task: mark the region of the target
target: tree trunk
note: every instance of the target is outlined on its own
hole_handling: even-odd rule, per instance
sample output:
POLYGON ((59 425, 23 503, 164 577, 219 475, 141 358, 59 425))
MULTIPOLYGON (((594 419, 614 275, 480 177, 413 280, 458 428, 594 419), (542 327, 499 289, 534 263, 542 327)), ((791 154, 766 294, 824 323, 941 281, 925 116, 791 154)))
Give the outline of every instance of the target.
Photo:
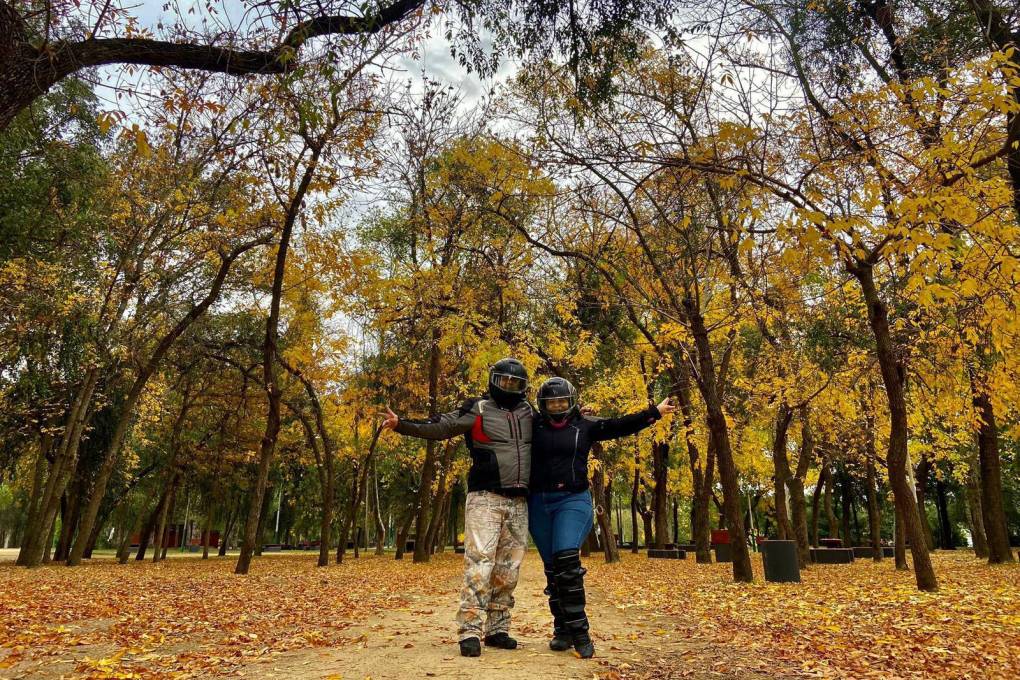
POLYGON ((258 511, 255 535, 255 540, 253 544, 254 556, 261 556, 263 551, 266 521, 267 521, 271 504, 272 491, 274 490, 272 485, 267 485, 265 492, 263 495, 261 506, 258 511))
POLYGON ((965 490, 973 544, 976 558, 987 559, 989 555, 989 548, 984 527, 983 511, 981 505, 981 491, 978 476, 978 463, 975 455, 968 461, 969 469, 967 476, 965 490))
MULTIPOLYGON (((602 536, 602 545, 607 563, 615 563, 620 561, 619 551, 612 528, 611 517, 608 511, 607 489, 608 485, 605 478, 604 465, 599 465, 592 476, 591 489, 595 506, 595 519, 602 536)), ((603 447, 598 443, 593 446, 592 453, 602 462, 603 447)))
POLYGON ((716 453, 725 504, 725 512, 731 539, 733 579, 738 582, 753 582, 753 573, 741 509, 741 502, 737 472, 730 447, 729 432, 716 379, 716 369, 712 356, 707 327, 699 309, 693 299, 688 298, 683 302, 695 342, 700 370, 699 386, 705 403, 707 418, 716 453))
POLYGON ((124 534, 121 538, 120 544, 118 548, 117 555, 118 564, 124 565, 128 562, 130 555, 130 546, 132 534, 139 529, 142 514, 138 514, 132 521, 124 523, 124 534))
POLYGON ((869 525, 869 538, 873 553, 874 562, 880 562, 883 557, 881 547, 881 518, 877 490, 877 475, 873 457, 873 437, 866 463, 867 504, 869 525))
MULTIPOLYGON (((69 499, 66 491, 60 502, 61 529, 57 545, 53 557, 54 561, 61 561, 66 560, 73 534, 74 528, 78 522, 80 494, 73 491, 77 490, 72 486, 72 493, 69 499)), ((74 485, 79 487, 77 491, 81 490, 79 485, 74 485)))
POLYGON ((221 557, 226 556, 229 541, 235 525, 240 509, 240 500, 230 504, 228 508, 228 514, 224 524, 224 530, 222 535, 217 555, 221 557))
POLYGON ((1015 560, 1010 548, 1008 531, 1003 501, 1000 460, 997 427, 993 405, 985 391, 977 389, 976 383, 972 377, 973 402, 975 409, 981 418, 981 422, 978 433, 978 453, 980 465, 981 501, 985 534, 988 546, 988 564, 1011 563, 1015 560))
POLYGON ((407 537, 410 531, 411 525, 415 518, 416 514, 412 509, 404 519, 397 531, 395 537, 396 547, 395 560, 401 560, 405 551, 407 537))
POLYGON ((54 439, 51 434, 45 432, 39 436, 39 449, 34 468, 33 482, 28 504, 25 512, 26 522, 22 532, 21 549, 16 564, 23 565, 22 554, 27 558, 28 552, 26 548, 30 536, 36 528, 33 524, 41 520, 42 516, 41 508, 47 469, 54 439))
POLYGON ((139 544, 135 559, 138 561, 144 560, 150 541, 150 537, 155 532, 157 523, 162 513, 163 504, 166 503, 170 492, 170 485, 168 482, 164 487, 162 493, 152 511, 149 515, 141 531, 139 544))
POLYGON ((792 476, 788 480, 787 484, 790 496, 791 518, 793 537, 797 542, 798 548, 798 561, 801 568, 807 568, 810 563, 810 546, 808 534, 807 517, 804 482, 811 463, 814 459, 814 441, 809 409, 805 405, 800 412, 800 417, 802 424, 800 452, 798 458, 797 468, 792 476))
POLYGON ((275 260, 270 306, 263 343, 263 381, 267 402, 267 415, 265 428, 261 443, 259 460, 252 498, 244 526, 243 539, 235 570, 235 574, 247 574, 257 545, 262 539, 258 532, 260 521, 259 514, 268 482, 271 463, 274 455, 281 424, 280 409, 282 396, 278 380, 277 367, 280 310, 287 259, 292 232, 309 186, 315 174, 321 149, 318 145, 312 147, 312 153, 295 193, 290 200, 280 237, 275 260))
POLYGON ((652 448, 654 482, 653 493, 654 530, 654 548, 663 549, 668 542, 668 497, 667 493, 669 444, 665 442, 654 442, 652 448))
MULTIPOLYGON (((653 546, 654 539, 653 516, 652 512, 642 507, 641 516, 643 521, 644 539, 644 544, 646 549, 653 546)), ((641 506, 645 506, 643 502, 641 506)))
POLYGON ((915 482, 917 506, 921 525, 928 550, 934 549, 935 545, 934 536, 927 516, 926 505, 926 493, 931 470, 931 466, 926 454, 922 454, 920 460, 916 467, 916 477, 915 482))
POLYGON ((175 502, 179 479, 179 475, 175 470, 172 474, 169 486, 169 494, 165 497, 165 501, 161 509, 155 535, 153 561, 155 563, 163 559, 163 550, 167 541, 167 521, 171 506, 175 502))
MULTIPOLYGON (((428 562, 430 557, 427 544, 429 512, 431 508, 435 470, 437 464, 436 441, 429 440, 426 444, 426 454, 421 473, 420 484, 417 502, 417 513, 415 525, 415 543, 413 557, 415 563, 428 562)), ((429 413, 431 417, 438 414, 438 397, 441 360, 440 342, 441 336, 438 328, 433 328, 431 338, 428 383, 429 413)))
POLYGON ((47 533, 47 539, 44 548, 43 559, 42 557, 43 563, 51 563, 51 552, 53 545, 55 536, 56 524, 56 520, 55 518, 47 533))
POLYGON ((773 445, 775 510, 777 526, 777 535, 779 540, 794 540, 794 532, 787 508, 787 490, 789 482, 792 476, 789 464, 787 450, 788 429, 793 417, 793 411, 784 402, 780 406, 775 419, 773 445))
POLYGON ((895 509, 895 539, 894 554, 895 568, 898 570, 908 570, 909 568, 906 558, 906 529, 902 510, 898 505, 895 509))
POLYGON ((37 566, 44 557, 44 541, 54 525, 59 503, 75 470, 80 442, 90 414, 89 405, 97 385, 99 377, 99 369, 94 367, 88 370, 82 384, 76 393, 66 420, 64 430, 41 497, 36 517, 29 519, 25 538, 16 564, 23 566, 37 566))
POLYGON ((851 525, 853 511, 852 492, 852 481, 849 474, 843 466, 840 477, 841 515, 841 533, 846 543, 846 547, 851 547, 854 542, 851 525))
MULTIPOLYGON (((375 510, 374 519, 376 531, 376 542, 375 555, 384 555, 384 546, 386 534, 386 529, 383 521, 379 493, 377 462, 373 460, 372 468, 374 499, 374 508, 375 510)), ((454 526, 455 525, 457 516, 456 505, 453 508, 454 526)))
MULTIPOLYGON (((712 564, 710 534, 710 520, 709 513, 711 492, 714 480, 715 449, 711 442, 711 433, 709 429, 709 440, 704 467, 702 466, 698 449, 692 437, 694 412, 690 397, 690 375, 685 358, 679 358, 674 376, 677 383, 676 394, 684 421, 685 437, 692 474, 693 490, 691 513, 691 528, 692 540, 695 544, 696 563, 712 564)), ((636 533, 636 521, 634 527, 636 533)))
POLYGON ((935 487, 936 485, 936 504, 938 513, 940 534, 940 548, 944 550, 955 550, 956 547, 949 516, 948 499, 946 485, 945 481, 936 474, 935 487))
POLYGON ((873 266, 864 262, 850 268, 850 273, 859 281, 867 309, 870 323, 876 343, 876 353, 883 378, 890 416, 890 430, 887 459, 887 465, 896 505, 902 509, 905 528, 909 537, 916 583, 921 591, 934 591, 938 589, 938 583, 925 541, 916 502, 907 482, 908 434, 907 409, 904 388, 905 373, 894 348, 886 307, 875 288, 873 266))
POLYGON ((631 552, 638 555, 639 549, 638 497, 640 482, 640 473, 638 468, 640 460, 639 456, 635 453, 635 468, 632 486, 631 505, 631 523, 632 531, 631 552))
POLYGON ((672 543, 676 546, 680 545, 679 532, 679 502, 674 497, 672 504, 672 515, 673 519, 672 532, 672 543))
POLYGON ((835 493, 835 485, 834 481, 835 475, 831 466, 827 471, 824 495, 824 504, 827 521, 828 536, 831 538, 839 538, 839 528, 833 506, 833 497, 835 493))
POLYGON ((820 522, 821 500, 823 489, 827 486, 828 482, 829 471, 828 460, 823 458, 821 463, 819 477, 813 492, 812 505, 812 544, 816 549, 819 545, 819 532, 820 522))
POLYGON ((214 504, 210 499, 207 504, 202 540, 202 560, 208 560, 209 556, 209 551, 211 539, 211 533, 213 524, 214 504))
POLYGON ((450 490, 447 483, 448 473, 452 466, 453 455, 457 445, 455 440, 447 440, 444 445, 442 458, 438 465, 439 469, 439 478, 436 492, 432 498, 430 517, 426 537, 427 544, 426 548, 433 552, 442 519, 443 509, 447 503, 450 490))

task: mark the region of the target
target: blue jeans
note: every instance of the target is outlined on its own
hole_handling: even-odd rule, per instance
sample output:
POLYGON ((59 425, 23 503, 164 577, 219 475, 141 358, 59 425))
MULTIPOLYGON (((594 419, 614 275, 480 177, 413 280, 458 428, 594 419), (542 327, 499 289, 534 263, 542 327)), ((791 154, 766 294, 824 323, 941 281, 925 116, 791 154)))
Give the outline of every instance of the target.
POLYGON ((589 489, 579 493, 563 492, 532 492, 528 498, 529 512, 528 516, 530 533, 546 568, 552 570, 553 555, 564 550, 579 549, 593 527, 592 497, 589 489))

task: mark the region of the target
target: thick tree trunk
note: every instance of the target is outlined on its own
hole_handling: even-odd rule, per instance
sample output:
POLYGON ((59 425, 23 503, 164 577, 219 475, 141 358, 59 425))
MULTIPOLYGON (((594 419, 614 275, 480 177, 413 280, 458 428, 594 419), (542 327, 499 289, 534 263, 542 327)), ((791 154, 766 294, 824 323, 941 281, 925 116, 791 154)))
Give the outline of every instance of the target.
POLYGON ((109 515, 104 513, 100 517, 98 521, 94 523, 91 531, 89 535, 83 555, 83 559, 90 559, 97 543, 101 532, 107 521, 109 515))
POLYGON ((787 451, 788 430, 793 416, 793 411, 784 402, 779 408, 775 419, 772 456, 774 472, 774 490, 775 510, 777 525, 777 536, 779 540, 793 540, 794 534, 792 524, 787 509, 787 488, 792 475, 790 469, 787 451))
POLYGON ((753 582, 753 574, 743 521, 737 471, 730 446, 729 432, 716 379, 716 371, 706 324, 700 310, 692 298, 687 298, 684 302, 685 311, 694 337, 700 371, 699 385, 706 408, 706 415, 716 453, 724 499, 727 525, 730 532, 733 563, 732 568, 734 580, 740 582, 753 582))
POLYGON ((898 570, 908 570, 909 566, 906 559, 906 530, 902 508, 895 506, 895 535, 894 554, 895 568, 898 570))
POLYGON ((990 564, 1010 563, 1015 560, 1010 548, 1003 498, 997 426, 993 405, 987 394, 978 388, 972 377, 973 402, 975 409, 981 418, 981 423, 978 433, 978 453, 980 465, 981 506, 988 549, 988 560, 990 564))
POLYGON ((34 523, 40 521, 42 516, 41 507, 47 468, 49 467, 49 456, 51 456, 54 439, 49 433, 44 433, 39 436, 39 448, 34 468, 33 481, 28 503, 25 512, 26 520, 22 531, 21 550, 17 559, 17 564, 22 565, 22 554, 27 558, 28 552, 26 548, 30 536, 36 529, 34 523))
POLYGON ((813 431, 811 426, 809 409, 805 405, 800 411, 800 419, 802 424, 800 453, 798 459, 797 468, 787 483, 791 508, 791 521, 793 533, 793 539, 797 541, 798 549, 798 561, 801 568, 807 568, 810 563, 810 546, 807 522, 807 509, 805 495, 804 481, 811 464, 814 459, 814 442, 813 431))
POLYGON ((909 538, 917 587, 923 591, 934 591, 938 589, 938 581, 933 568, 925 540, 916 503, 907 479, 908 439, 908 426, 906 402, 904 387, 904 371, 893 344, 886 308, 875 287, 873 270, 871 264, 859 263, 850 268, 850 272, 860 283, 876 345, 876 353, 883 378, 890 416, 890 430, 887 459, 887 466, 896 504, 902 511, 905 530, 909 538))

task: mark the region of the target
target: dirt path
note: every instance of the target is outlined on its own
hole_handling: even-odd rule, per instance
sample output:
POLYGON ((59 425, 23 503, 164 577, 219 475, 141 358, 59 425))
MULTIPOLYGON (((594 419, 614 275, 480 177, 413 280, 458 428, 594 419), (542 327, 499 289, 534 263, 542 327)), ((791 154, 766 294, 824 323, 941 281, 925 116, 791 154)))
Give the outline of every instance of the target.
POLYGON ((340 647, 304 650, 280 655, 270 661, 246 667, 238 673, 245 677, 328 678, 348 680, 393 680, 411 678, 473 678, 497 677, 501 680, 532 680, 629 676, 633 671, 634 677, 759 677, 743 674, 735 676, 703 660, 711 657, 710 644, 678 639, 667 630, 668 624, 640 608, 619 609, 607 605, 598 589, 589 589, 589 610, 598 658, 584 661, 570 652, 551 652, 546 644, 552 628, 544 594, 544 576, 537 555, 528 553, 517 590, 512 633, 521 646, 514 651, 484 648, 481 658, 464 658, 459 655, 453 619, 460 579, 450 579, 442 595, 412 596, 413 604, 407 608, 383 611, 366 623, 348 628, 351 642, 340 647))
POLYGON ((281 677, 326 678, 339 676, 346 680, 394 680, 412 677, 483 678, 490 672, 498 672, 501 679, 532 678, 592 678, 592 666, 568 653, 553 653, 547 646, 550 619, 542 590, 545 585, 540 563, 534 555, 529 555, 525 562, 516 595, 512 633, 521 646, 516 650, 484 649, 480 658, 464 658, 459 655, 455 631, 454 618, 460 579, 451 579, 440 596, 411 596, 412 606, 382 612, 363 624, 348 628, 351 644, 335 648, 304 650, 280 656, 268 663, 250 667, 243 674, 247 677, 281 677))

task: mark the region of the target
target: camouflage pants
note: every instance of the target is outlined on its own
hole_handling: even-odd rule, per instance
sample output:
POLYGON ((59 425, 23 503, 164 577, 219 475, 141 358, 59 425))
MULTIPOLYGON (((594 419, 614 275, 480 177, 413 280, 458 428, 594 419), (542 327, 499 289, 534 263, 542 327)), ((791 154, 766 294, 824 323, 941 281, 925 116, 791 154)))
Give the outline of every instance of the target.
POLYGON ((526 497, 507 497, 491 492, 470 492, 467 497, 465 515, 465 579, 461 594, 457 618, 459 640, 509 631, 510 610, 514 605, 513 593, 518 581, 520 567, 527 545, 528 518, 526 497))

